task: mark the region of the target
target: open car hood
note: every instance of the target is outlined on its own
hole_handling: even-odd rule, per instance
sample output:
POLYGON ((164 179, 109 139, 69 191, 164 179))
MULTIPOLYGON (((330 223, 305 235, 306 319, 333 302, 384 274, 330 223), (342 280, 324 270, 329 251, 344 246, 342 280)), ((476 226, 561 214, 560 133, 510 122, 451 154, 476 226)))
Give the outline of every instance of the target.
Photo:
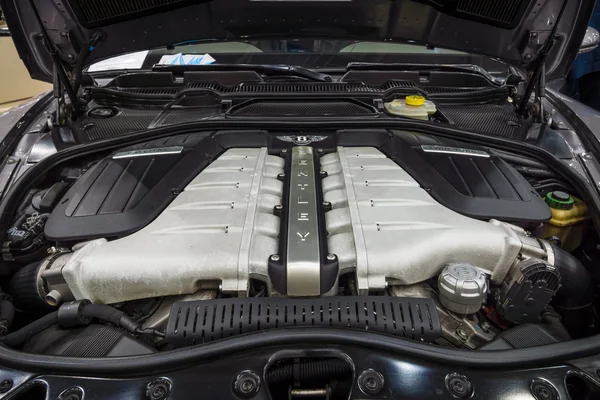
POLYGON ((67 71, 75 68, 78 55, 94 42, 94 49, 85 60, 86 64, 115 55, 193 40, 242 40, 254 37, 277 36, 296 37, 303 36, 348 38, 373 41, 377 40, 408 41, 495 57, 513 65, 533 69, 541 58, 547 41, 555 40, 546 59, 546 72, 555 76, 566 73, 576 56, 594 6, 594 1, 574 0, 367 0, 308 1, 232 0, 195 1, 185 0, 70 0, 58 1, 36 0, 0 0, 1 6, 20 55, 33 78, 52 82, 53 61, 61 60, 67 71), (91 38, 101 37, 97 43, 91 38))

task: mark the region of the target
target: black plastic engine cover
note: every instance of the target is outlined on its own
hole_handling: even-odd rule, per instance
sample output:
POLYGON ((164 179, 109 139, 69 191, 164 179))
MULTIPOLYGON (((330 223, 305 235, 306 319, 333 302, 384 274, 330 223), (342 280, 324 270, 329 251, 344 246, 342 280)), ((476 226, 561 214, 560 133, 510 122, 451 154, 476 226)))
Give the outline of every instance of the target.
POLYGON ((418 298, 352 296, 343 297, 300 298, 236 298, 182 302, 173 304, 167 326, 166 339, 169 344, 180 347, 208 342, 246 333, 272 329, 301 327, 322 328, 336 328, 366 330, 427 342, 431 342, 441 337, 441 326, 433 299, 418 298))
POLYGON ((391 139, 379 148, 407 172, 441 204, 463 215, 482 220, 497 219, 504 221, 532 225, 548 221, 551 217, 551 210, 523 176, 503 160, 480 147, 453 140, 434 137, 411 132, 397 131, 391 139))
POLYGON ((84 174, 70 189, 52 212, 45 226, 45 234, 50 240, 65 241, 85 240, 96 237, 116 238, 124 236, 142 228, 154 219, 198 173, 204 169, 223 149, 207 132, 174 136, 167 139, 160 139, 125 148, 102 160, 84 174))

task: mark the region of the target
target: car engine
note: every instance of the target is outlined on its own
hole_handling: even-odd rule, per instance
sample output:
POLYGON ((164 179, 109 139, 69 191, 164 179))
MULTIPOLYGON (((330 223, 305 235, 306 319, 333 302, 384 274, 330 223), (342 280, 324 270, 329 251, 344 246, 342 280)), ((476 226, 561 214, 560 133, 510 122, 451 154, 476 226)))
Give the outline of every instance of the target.
MULTIPOLYGON (((91 163, 77 177, 37 193, 38 203, 49 203, 43 214, 43 237, 51 255, 17 270, 10 282, 15 303, 21 310, 62 308, 83 302, 126 309, 135 304, 142 328, 167 332, 175 343, 199 343, 209 339, 190 327, 222 307, 221 324, 236 306, 252 316, 266 326, 289 312, 315 323, 315 315, 329 315, 329 326, 360 324, 361 313, 380 324, 396 323, 401 313, 439 335, 412 333, 414 339, 476 349, 491 342, 509 326, 538 323, 551 305, 558 311, 565 305, 559 300, 565 260, 572 255, 536 234, 552 216, 550 207, 521 173, 490 149, 411 132, 395 132, 380 143, 351 132, 328 136, 268 135, 268 140, 241 146, 225 146, 227 133, 181 135, 124 148, 91 163), (292 299, 302 299, 302 312, 297 311, 292 299), (231 310, 215 302, 229 298, 231 310), (185 341, 175 333, 188 329, 185 341), (340 317, 344 307, 348 319, 340 317)), ((25 229, 17 221, 14 232, 25 229)), ((33 207, 22 213, 31 218, 33 207)))

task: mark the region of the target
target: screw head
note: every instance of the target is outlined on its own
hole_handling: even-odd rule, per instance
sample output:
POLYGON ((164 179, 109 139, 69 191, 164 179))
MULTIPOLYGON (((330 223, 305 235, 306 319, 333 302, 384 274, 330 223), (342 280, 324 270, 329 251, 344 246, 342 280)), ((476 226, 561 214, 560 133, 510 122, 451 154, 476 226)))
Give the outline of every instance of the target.
POLYGON ((255 373, 251 371, 244 371, 238 374, 234 382, 233 387, 234 392, 238 397, 245 398, 250 398, 256 395, 260 388, 260 380, 259 376, 255 373))
POLYGON ((13 381, 9 379, 5 379, 0 382, 0 393, 5 393, 9 391, 11 389, 13 385, 13 381))
POLYGON ((276 205, 275 208, 277 210, 282 210, 283 208, 283 206, 281 205, 276 205))
POLYGON ((327 257, 328 262, 329 261, 333 261, 337 259, 335 258, 337 258, 335 254, 328 254, 327 257))
POLYGON ((283 154, 285 154, 289 151, 286 149, 282 149, 281 152, 283 154))
POLYGON ((165 400, 169 397, 171 390, 172 386, 171 381, 165 378, 160 378, 150 382, 146 386, 146 398, 150 400, 165 400))
POLYGON ((459 328, 460 329, 457 329, 455 333, 456 333, 458 337, 462 340, 467 340, 468 338, 467 334, 466 333, 463 329, 459 328))
POLYGON ((279 255, 275 254, 274 254, 270 256, 271 261, 275 261, 276 262, 280 260, 280 259, 279 255))
POLYGON ((465 376, 456 373, 452 373, 447 375, 445 381, 447 390, 450 394, 456 398, 461 399, 469 399, 473 395, 474 389, 472 384, 465 376))
POLYGON ((360 375, 358 379, 358 384, 360 389, 364 394, 369 395, 376 395, 382 391, 384 387, 385 381, 383 375, 376 371, 372 369, 365 369, 360 375))
POLYGON ((324 178, 328 176, 328 173, 325 171, 321 170, 319 173, 321 178, 324 178))
POLYGON ((592 154, 588 153, 585 153, 581 156, 585 159, 588 160, 592 160, 593 158, 592 154))

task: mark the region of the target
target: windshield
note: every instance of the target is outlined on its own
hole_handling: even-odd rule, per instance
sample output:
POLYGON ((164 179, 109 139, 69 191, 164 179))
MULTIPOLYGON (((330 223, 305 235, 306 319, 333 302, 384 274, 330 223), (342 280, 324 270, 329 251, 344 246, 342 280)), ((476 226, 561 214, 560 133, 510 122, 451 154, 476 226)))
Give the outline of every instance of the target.
POLYGON ((123 55, 98 62, 89 67, 88 72, 104 71, 118 69, 148 69, 157 64, 207 64, 211 63, 228 64, 278 64, 297 65, 312 69, 343 68, 350 62, 391 63, 473 64, 494 70, 499 63, 484 57, 447 49, 426 47, 422 45, 407 43, 343 40, 333 39, 302 39, 273 39, 218 42, 198 42, 190 41, 177 44, 173 46, 123 55))

